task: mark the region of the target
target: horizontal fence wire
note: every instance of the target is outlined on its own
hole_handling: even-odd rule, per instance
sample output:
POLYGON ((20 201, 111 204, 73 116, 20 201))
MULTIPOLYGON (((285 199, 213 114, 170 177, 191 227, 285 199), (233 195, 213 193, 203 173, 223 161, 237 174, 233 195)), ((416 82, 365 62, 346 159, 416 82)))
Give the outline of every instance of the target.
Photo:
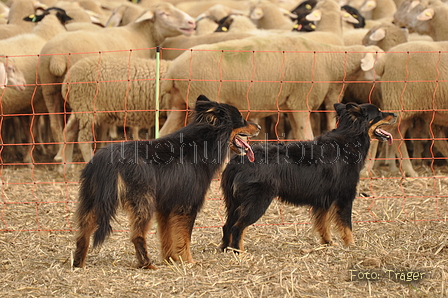
MULTIPOLYGON (((136 69, 147 67, 137 60, 142 52, 156 53, 156 48, 121 51, 54 54, 66 58, 68 70, 64 77, 52 82, 45 81, 41 78, 44 56, 17 55, 5 57, 19 65, 21 59, 33 58, 36 64, 35 83, 28 82, 22 96, 13 83, 0 91, 0 123, 1 127, 0 172, 1 193, 0 208, 0 232, 36 232, 43 231, 72 232, 77 229, 73 216, 76 205, 80 171, 86 163, 77 146, 89 143, 94 151, 109 143, 118 143, 124 140, 155 138, 170 112, 184 112, 185 125, 193 107, 194 95, 203 86, 212 91, 211 99, 223 102, 233 100, 246 118, 255 119, 266 125, 266 134, 253 138, 250 142, 285 142, 302 141, 307 138, 297 138, 290 124, 290 115, 305 115, 308 130, 318 135, 327 130, 334 112, 325 107, 325 95, 319 95, 320 104, 314 103, 314 92, 325 86, 335 89, 331 101, 342 102, 347 86, 363 86, 369 90, 363 101, 376 104, 385 111, 399 114, 398 124, 409 115, 412 121, 405 133, 398 129, 400 147, 407 146, 412 154, 408 157, 391 155, 389 147, 380 145, 377 156, 367 156, 367 162, 375 160, 376 166, 360 179, 353 217, 354 223, 371 223, 447 221, 448 169, 445 157, 438 148, 442 148, 447 141, 443 119, 448 111, 446 100, 448 75, 442 64, 447 52, 397 52, 393 55, 407 55, 406 76, 383 80, 379 78, 373 81, 348 73, 348 66, 356 52, 304 51, 252 51, 160 48, 159 65, 141 77, 136 69), (67 127, 70 119, 92 118, 89 128, 91 139, 82 142, 65 130, 60 132, 64 139, 58 141, 51 128, 51 115, 63 123, 62 128, 67 127), (418 80, 412 76, 412 60, 422 54, 435 56, 437 61, 433 66, 435 77, 418 80), (166 71, 158 68, 177 66, 176 62, 163 61, 163 54, 166 50, 183 52, 185 77, 166 77, 166 71), (397 90, 399 107, 386 109, 381 105, 392 98, 383 97, 380 103, 373 102, 373 92, 386 84, 393 84, 397 90), (56 111, 45 110, 44 92, 48 86, 60 90, 65 85, 67 91, 60 96, 60 109, 56 111), (342 76, 324 80, 319 69, 332 54, 340 58, 333 67, 342 69, 342 76), (171 105, 163 86, 171 82, 175 86, 187 86, 179 89, 185 100, 182 106, 171 105), (427 89, 422 103, 409 104, 407 88, 416 84, 427 89), (79 73, 71 72, 82 58, 92 59, 91 69, 85 69, 85 80, 72 81, 79 73), (73 110, 65 100, 72 97, 86 101, 92 110, 73 110), (138 117, 157 117, 158 127, 137 126, 138 117), (412 161, 417 177, 407 177, 402 166, 405 159, 412 161), (262 64, 273 58, 278 59, 271 73, 262 73, 262 64), (283 98, 296 96, 302 103, 291 108, 282 103, 283 98), (228 54, 234 59, 244 56, 246 60, 234 63, 235 68, 241 67, 246 73, 229 68, 228 54), (72 146, 74 150, 73 160, 69 160, 63 155, 55 159, 59 149, 64 153, 72 146), (302 86, 302 94, 283 95, 292 86, 302 86), (274 86, 269 94, 257 94, 262 86, 274 86), (27 103, 24 108, 14 109, 13 99, 27 103), (99 105, 104 98, 115 101, 114 105, 99 105), (229 95, 232 86, 243 92, 229 95), (149 101, 154 98, 150 106, 141 108, 143 101, 149 101), (203 70, 212 68, 212 75, 202 74, 203 70), (153 92, 151 96, 141 90, 147 87, 153 92), (437 104, 443 96, 445 105, 437 104), (288 64, 294 58, 298 61, 293 65, 288 64), (298 73, 290 78, 291 69, 298 73), (262 105, 257 102, 270 99, 262 105), (101 134, 105 129, 109 134, 101 134)), ((206 198, 205 211, 207 218, 200 216, 194 228, 220 228, 225 220, 225 211, 217 174, 206 198)), ((282 225, 310 225, 309 210, 284 205, 276 201, 269 211, 276 215, 275 220, 262 218, 255 225, 260 227, 282 225)), ((125 217, 120 217, 114 231, 127 233, 128 229, 125 217)), ((75 127, 75 135, 81 127, 75 127)))

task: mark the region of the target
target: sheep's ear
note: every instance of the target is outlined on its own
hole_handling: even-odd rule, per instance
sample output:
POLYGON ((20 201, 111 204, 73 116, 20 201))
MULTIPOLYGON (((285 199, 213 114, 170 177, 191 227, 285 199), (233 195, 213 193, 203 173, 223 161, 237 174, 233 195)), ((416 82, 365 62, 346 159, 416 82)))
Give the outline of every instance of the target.
POLYGON ((311 21, 319 21, 321 20, 322 12, 321 10, 315 10, 310 13, 311 14, 306 15, 306 20, 311 21))
POLYGON ((250 14, 250 19, 257 20, 261 19, 264 15, 264 13, 262 9, 258 7, 254 9, 253 9, 251 13, 250 14))
POLYGON ((376 60, 374 56, 374 53, 366 53, 364 57, 364 58, 361 59, 361 68, 363 71, 367 71, 373 69, 374 65, 374 64, 376 60))
POLYGON ((298 15, 289 11, 286 9, 279 7, 280 12, 281 11, 283 15, 293 19, 297 19, 298 17, 298 15))
POLYGON ((8 82, 8 80, 5 66, 3 62, 0 62, 0 88, 3 89, 4 89, 8 82))
POLYGON ((385 38, 386 34, 386 30, 383 28, 379 28, 379 29, 375 31, 371 34, 370 33, 369 39, 372 41, 379 41, 385 38))
POLYGON ((341 11, 341 16, 343 21, 353 24, 359 24, 359 20, 354 17, 350 13, 343 11, 341 11))
POLYGON ((136 23, 148 20, 153 20, 154 18, 154 12, 152 11, 147 11, 144 13, 139 17, 135 20, 136 23))
POLYGON ((109 18, 105 25, 105 27, 118 27, 120 24, 123 17, 123 11, 120 10, 113 13, 109 18))
POLYGON ((417 20, 424 21, 426 21, 432 19, 434 15, 434 10, 431 8, 427 8, 417 16, 417 20))
POLYGON ((368 0, 361 6, 360 11, 363 12, 368 12, 373 10, 377 6, 377 2, 374 0, 368 0))
POLYGON ((36 23, 41 21, 45 16, 46 14, 37 15, 37 16, 33 14, 34 15, 30 15, 22 19, 25 21, 32 22, 36 23))
POLYGON ((409 6, 408 10, 407 11, 408 13, 414 8, 422 2, 419 0, 414 0, 414 2, 413 0, 409 6))

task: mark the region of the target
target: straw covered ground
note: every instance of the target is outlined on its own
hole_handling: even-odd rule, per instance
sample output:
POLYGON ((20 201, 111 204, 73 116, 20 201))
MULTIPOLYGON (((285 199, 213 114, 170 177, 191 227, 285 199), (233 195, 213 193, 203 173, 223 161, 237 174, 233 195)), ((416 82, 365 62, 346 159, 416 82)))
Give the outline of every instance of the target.
POLYGON ((114 224, 114 232, 101 249, 89 252, 86 269, 72 268, 72 255, 74 251, 74 232, 73 214, 76 204, 78 170, 72 171, 65 179, 59 178, 49 166, 31 168, 6 166, 0 170, 2 197, 0 207, 0 296, 7 297, 201 297, 447 297, 448 257, 447 217, 448 169, 443 166, 421 173, 429 177, 417 179, 390 177, 382 179, 363 179, 359 186, 359 197, 355 200, 353 216, 356 246, 348 248, 340 246, 321 246, 310 225, 309 210, 280 204, 276 200, 258 223, 248 229, 245 239, 246 252, 238 254, 231 252, 223 253, 218 249, 224 217, 224 211, 217 180, 211 187, 206 203, 197 220, 192 241, 192 252, 197 264, 181 264, 165 263, 160 260, 157 236, 154 232, 149 235, 150 252, 159 269, 155 271, 135 268, 135 253, 129 238, 126 216, 121 213, 118 222, 114 224))

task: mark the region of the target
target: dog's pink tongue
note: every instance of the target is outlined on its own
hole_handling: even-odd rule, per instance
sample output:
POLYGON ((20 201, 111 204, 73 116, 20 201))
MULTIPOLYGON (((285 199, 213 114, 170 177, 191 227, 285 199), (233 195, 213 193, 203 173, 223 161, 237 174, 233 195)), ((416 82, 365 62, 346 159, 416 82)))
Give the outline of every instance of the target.
POLYGON ((389 145, 392 145, 393 141, 393 139, 392 134, 391 134, 388 132, 384 130, 380 129, 379 129, 381 133, 387 136, 388 136, 388 141, 389 145))
POLYGON ((254 162, 254 153, 252 149, 249 144, 242 139, 238 137, 237 138, 238 140, 245 149, 246 155, 248 158, 250 162, 254 162))

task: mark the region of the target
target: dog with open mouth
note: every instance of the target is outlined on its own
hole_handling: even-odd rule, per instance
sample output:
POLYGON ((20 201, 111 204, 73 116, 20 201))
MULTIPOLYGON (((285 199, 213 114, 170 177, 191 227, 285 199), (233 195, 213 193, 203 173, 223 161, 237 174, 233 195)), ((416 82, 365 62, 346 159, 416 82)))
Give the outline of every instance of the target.
POLYGON ((396 121, 396 114, 383 112, 373 104, 339 103, 334 105, 337 115, 338 127, 310 141, 296 142, 284 144, 264 144, 252 146, 254 157, 234 156, 223 172, 221 183, 226 208, 227 218, 223 227, 222 250, 229 248, 238 251, 243 250, 243 238, 247 227, 253 224, 264 214, 274 198, 278 198, 282 202, 298 206, 304 205, 312 208, 313 227, 320 236, 322 244, 332 244, 330 229, 331 221, 335 224, 345 245, 355 244, 352 233, 352 207, 361 170, 369 150, 371 138, 392 143, 392 135, 380 127, 392 124, 396 121))
POLYGON ((163 260, 194 262, 190 250, 191 234, 196 217, 202 206, 213 176, 220 170, 231 148, 236 154, 248 156, 248 160, 254 161, 254 154, 246 139, 259 134, 260 126, 246 121, 236 107, 211 101, 206 96, 200 95, 196 102, 193 119, 188 125, 173 133, 154 140, 132 141, 111 144, 99 150, 83 170, 81 175, 78 206, 76 212, 76 220, 79 229, 76 240, 76 247, 73 266, 84 267, 90 241, 90 237, 93 233, 93 247, 100 246, 112 231, 111 220, 115 218, 119 207, 123 208, 129 216, 132 243, 134 244, 139 268, 156 269, 149 257, 146 239, 152 221, 156 219, 163 260))

